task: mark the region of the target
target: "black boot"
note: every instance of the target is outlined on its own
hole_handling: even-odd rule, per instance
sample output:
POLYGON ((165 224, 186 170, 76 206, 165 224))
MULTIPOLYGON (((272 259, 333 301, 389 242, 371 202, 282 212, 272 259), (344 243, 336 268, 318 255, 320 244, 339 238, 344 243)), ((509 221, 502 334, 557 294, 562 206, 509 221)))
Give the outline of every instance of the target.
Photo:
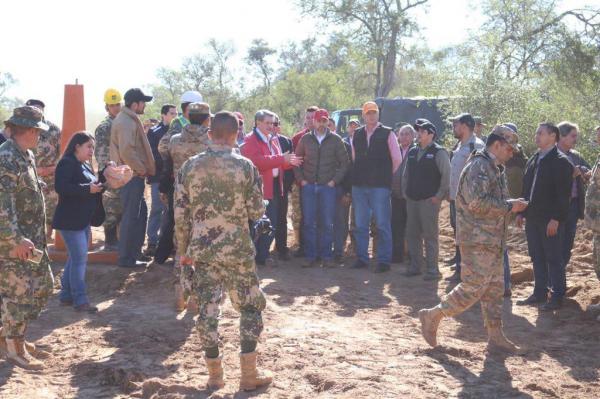
POLYGON ((109 252, 118 250, 117 226, 109 228, 105 227, 104 226, 105 239, 105 243, 103 247, 102 246, 102 251, 109 252))

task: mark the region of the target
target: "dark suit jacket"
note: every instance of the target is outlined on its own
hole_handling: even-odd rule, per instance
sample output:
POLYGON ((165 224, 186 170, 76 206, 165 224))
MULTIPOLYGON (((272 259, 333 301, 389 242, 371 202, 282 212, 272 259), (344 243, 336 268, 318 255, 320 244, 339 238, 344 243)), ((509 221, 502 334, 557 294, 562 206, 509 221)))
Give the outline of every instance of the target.
MULTIPOLYGON (((283 180, 283 190, 284 195, 290 191, 291 191, 295 178, 293 169, 289 169, 284 171, 283 180)), ((286 152, 292 153, 294 152, 293 147, 292 140, 285 136, 278 134, 277 137, 279 142, 282 154, 286 152)))
POLYGON ((94 172, 89 166, 78 161, 74 155, 64 155, 57 165, 55 173, 55 191, 59 194, 58 203, 52 223, 53 228, 59 230, 81 230, 91 225, 92 219, 101 199, 101 193, 91 194, 89 186, 90 182, 89 178, 84 175, 83 168, 92 173, 94 172))
POLYGON ((533 193, 531 192, 535 174, 535 163, 539 156, 539 153, 534 154, 527 163, 525 173, 523 180, 523 195, 530 203, 524 214, 529 220, 547 223, 551 218, 560 222, 565 222, 568 216, 570 201, 573 178, 573 166, 566 156, 555 147, 539 161, 537 176, 533 193))

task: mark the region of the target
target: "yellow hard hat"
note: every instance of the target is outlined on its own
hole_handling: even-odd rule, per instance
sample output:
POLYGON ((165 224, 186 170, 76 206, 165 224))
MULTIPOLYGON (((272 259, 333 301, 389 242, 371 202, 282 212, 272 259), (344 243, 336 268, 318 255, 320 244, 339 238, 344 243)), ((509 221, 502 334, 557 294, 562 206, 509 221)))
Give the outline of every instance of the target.
POLYGON ((107 105, 111 105, 118 104, 121 102, 122 98, 121 94, 118 90, 111 88, 110 88, 105 91, 104 97, 104 101, 107 105))

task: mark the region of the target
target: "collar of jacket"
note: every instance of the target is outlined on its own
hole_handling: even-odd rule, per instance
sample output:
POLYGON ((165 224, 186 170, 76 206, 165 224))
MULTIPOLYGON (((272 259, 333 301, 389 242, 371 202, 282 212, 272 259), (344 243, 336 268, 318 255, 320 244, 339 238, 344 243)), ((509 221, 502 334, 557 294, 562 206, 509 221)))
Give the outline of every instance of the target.
MULTIPOLYGON (((253 129, 253 133, 259 141, 263 143, 268 144, 267 141, 263 140, 261 133, 259 133, 257 128, 255 126, 253 129)), ((273 139, 273 136, 270 137, 272 138, 268 138, 269 141, 273 139)))
POLYGON ((223 144, 212 144, 212 143, 208 145, 208 150, 214 152, 229 152, 233 151, 234 147, 229 145, 223 144))
MULTIPOLYGON (((333 134, 331 132, 328 128, 326 128, 326 132, 324 136, 323 135, 323 140, 324 140, 333 134)), ((316 129, 313 129, 310 133, 316 140, 317 138, 316 129)))
POLYGON ((200 125, 190 124, 186 126, 185 126, 181 134, 182 138, 199 139, 201 135, 205 134, 208 130, 208 127, 200 125))
POLYGON ((121 112, 133 119, 134 121, 142 127, 142 131, 143 129, 143 125, 140 118, 139 117, 136 113, 129 108, 127 107, 123 107, 121 112))
POLYGON ((474 152, 469 158, 469 160, 470 160, 476 157, 482 157, 492 164, 502 173, 505 169, 504 165, 496 163, 495 156, 488 152, 487 148, 474 152))

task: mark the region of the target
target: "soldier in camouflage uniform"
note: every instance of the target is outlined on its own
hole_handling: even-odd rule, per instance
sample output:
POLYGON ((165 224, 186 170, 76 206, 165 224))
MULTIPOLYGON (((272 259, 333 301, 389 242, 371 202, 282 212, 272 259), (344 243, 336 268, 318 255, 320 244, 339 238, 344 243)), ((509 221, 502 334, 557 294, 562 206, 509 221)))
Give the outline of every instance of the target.
POLYGON ((488 349, 500 349, 519 354, 520 349, 503 335, 501 318, 503 297, 503 254, 506 244, 508 222, 511 213, 515 214, 524 210, 527 206, 527 202, 521 199, 509 199, 503 164, 510 159, 517 148, 518 137, 515 132, 502 124, 494 128, 488 138, 486 149, 478 151, 470 157, 460 177, 456 201, 457 211, 457 239, 462 255, 462 282, 449 293, 443 297, 441 303, 436 307, 419 311, 423 336, 432 347, 437 345, 436 335, 438 326, 442 318, 456 316, 480 301, 489 339, 488 349))
POLYGON ((175 221, 178 252, 184 265, 195 265, 194 286, 199 297, 200 314, 197 321, 209 374, 208 387, 213 388, 223 387, 223 371, 219 354, 219 337, 218 332, 219 306, 222 289, 227 290, 234 308, 240 312, 241 356, 241 390, 252 390, 271 382, 271 377, 260 374, 256 368, 256 345, 263 327, 262 312, 266 304, 266 299, 260 288, 254 259, 255 251, 250 235, 248 221, 258 220, 265 212, 261 181, 257 170, 251 161, 235 152, 238 122, 234 114, 224 111, 215 115, 209 133, 211 143, 206 151, 189 159, 180 170, 177 178, 175 200, 175 221))
MULTIPOLYGON (((51 239, 52 233, 52 229, 51 224, 58 201, 58 195, 54 188, 54 175, 57 164, 60 158, 60 153, 61 131, 58 126, 49 121, 43 120, 50 128, 46 131, 42 131, 36 148, 32 150, 35 157, 38 174, 41 179, 44 183, 43 189, 46 211, 46 228, 48 239, 51 239)), ((26 102, 26 106, 33 106, 39 108, 43 114, 45 105, 41 100, 31 99, 26 102)))
POLYGON ((185 126, 189 125, 189 110, 188 108, 191 103, 201 103, 203 99, 200 93, 196 91, 186 91, 181 98, 181 106, 182 114, 172 120, 168 131, 163 136, 159 142, 158 146, 158 150, 161 156, 165 159, 168 157, 168 149, 171 137, 176 134, 181 133, 185 126))
MULTIPOLYGON (((121 103, 122 97, 119 91, 115 89, 107 89, 104 95, 105 108, 108 114, 95 130, 95 136, 96 144, 94 154, 98 167, 99 173, 107 166, 110 161, 109 149, 110 145, 110 134, 113 120, 117 116, 121 109, 121 103)), ((106 189, 103 195, 103 204, 105 211, 106 217, 103 224, 105 237, 104 251, 116 251, 118 243, 117 234, 117 230, 122 214, 122 208, 118 190, 114 189, 106 189)))
POLYGON ((53 279, 47 250, 45 209, 42 185, 37 174, 32 149, 36 148, 41 131, 46 131, 50 128, 43 120, 43 114, 40 109, 30 106, 15 108, 13 115, 6 123, 10 128, 13 137, 0 146, 0 259, 2 263, 0 270, 0 289, 2 330, 0 338, 0 350, 6 353, 7 358, 21 367, 32 369, 42 369, 44 364, 33 356, 44 357, 47 353, 37 350, 34 345, 25 341, 24 337, 28 322, 37 318, 53 290, 53 279))
MULTIPOLYGON (((165 159, 165 170, 169 174, 171 170, 175 177, 184 163, 191 157, 207 150, 209 144, 208 133, 211 115, 209 105, 205 103, 190 103, 187 109, 190 123, 184 127, 182 132, 176 134, 171 137, 168 148, 167 155, 165 159)), ((186 266, 179 267, 178 260, 178 256, 176 256, 174 271, 176 280, 175 285, 176 307, 179 312, 185 308, 186 300, 192 292, 192 280, 193 268, 186 266)))

